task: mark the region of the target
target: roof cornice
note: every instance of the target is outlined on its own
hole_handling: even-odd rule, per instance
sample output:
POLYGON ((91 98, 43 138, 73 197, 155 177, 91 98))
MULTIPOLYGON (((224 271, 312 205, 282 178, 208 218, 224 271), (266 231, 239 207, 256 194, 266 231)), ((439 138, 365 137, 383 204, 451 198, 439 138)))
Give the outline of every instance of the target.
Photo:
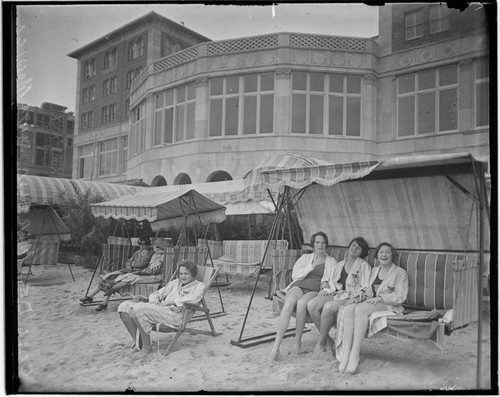
POLYGON ((148 23, 155 21, 167 24, 179 30, 195 37, 203 41, 210 41, 212 40, 198 33, 155 12, 152 11, 128 23, 93 41, 67 54, 70 57, 78 59, 87 51, 99 45, 104 44, 108 41, 135 28, 140 27, 148 23))

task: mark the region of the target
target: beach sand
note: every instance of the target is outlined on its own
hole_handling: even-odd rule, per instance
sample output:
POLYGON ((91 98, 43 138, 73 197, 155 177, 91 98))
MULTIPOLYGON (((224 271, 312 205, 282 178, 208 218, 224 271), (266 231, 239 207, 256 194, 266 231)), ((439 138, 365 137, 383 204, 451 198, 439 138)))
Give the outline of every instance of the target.
MULTIPOLYGON (((304 334, 302 344, 304 353, 296 357, 289 355, 293 342, 293 337, 284 340, 279 361, 271 364, 266 361, 273 343, 267 343, 243 349, 229 343, 239 337, 254 283, 256 277, 231 276, 231 285, 220 288, 226 314, 213 320, 217 332, 222 333, 217 337, 183 334, 168 357, 160 357, 154 352, 142 361, 134 361, 130 356, 133 342, 120 320, 117 311, 118 302, 111 302, 106 312, 95 312, 95 306, 81 307, 77 301, 86 291, 92 272, 81 267, 71 266, 76 281, 72 281, 67 265, 36 266, 27 284, 18 282, 20 392, 50 393, 123 392, 128 389, 138 392, 195 392, 199 391, 224 392, 332 391, 403 390, 415 391, 476 389, 477 337, 477 322, 446 336, 442 352, 429 342, 413 340, 404 342, 381 334, 363 342, 361 362, 356 375, 342 375, 337 371, 338 364, 333 357, 316 358, 312 353, 319 332, 310 324, 311 331, 304 334)), ((242 338, 275 331, 278 320, 272 313, 272 302, 267 300, 268 278, 261 275, 242 338)), ((482 388, 491 388, 490 367, 491 352, 489 316, 485 316, 483 330, 482 388)), ((214 313, 221 309, 217 288, 210 288, 207 299, 208 305, 214 313)), ((160 348, 163 352, 173 334, 160 334, 160 348)), ((206 321, 193 323, 194 327, 208 328, 206 321)), ((152 339, 156 344, 156 333, 152 339)), ((335 328, 329 335, 334 336, 335 328)))

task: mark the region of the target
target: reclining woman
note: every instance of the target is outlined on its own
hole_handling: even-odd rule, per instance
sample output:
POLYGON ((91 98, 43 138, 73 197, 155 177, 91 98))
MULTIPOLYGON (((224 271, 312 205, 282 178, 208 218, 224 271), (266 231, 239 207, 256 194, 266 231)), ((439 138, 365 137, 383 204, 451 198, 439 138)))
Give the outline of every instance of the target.
POLYGON ((278 358, 280 346, 294 310, 296 313, 296 329, 294 354, 299 354, 301 347, 301 339, 307 316, 307 304, 309 300, 317 296, 320 289, 321 278, 332 273, 332 269, 337 265, 337 261, 326 254, 326 248, 328 245, 328 236, 323 232, 317 232, 311 236, 310 244, 313 249, 313 253, 302 255, 295 264, 292 271, 292 282, 284 290, 277 293, 278 295, 285 294, 285 301, 279 319, 275 342, 268 358, 269 361, 273 361, 278 358))
POLYGON ((315 349, 315 354, 319 355, 333 348, 333 341, 329 336, 329 332, 334 322, 334 316, 338 311, 339 307, 348 303, 353 303, 360 300, 363 288, 368 288, 371 267, 364 259, 368 254, 369 245, 363 237, 355 237, 348 245, 347 257, 341 261, 332 269, 332 273, 324 276, 322 279, 321 288, 318 295, 307 302, 307 308, 309 315, 320 332, 320 336, 315 349))
POLYGON ((406 271, 393 263, 397 258, 397 252, 391 244, 384 242, 376 247, 375 255, 380 265, 373 268, 370 275, 369 288, 364 290, 365 301, 355 304, 346 305, 339 313, 336 344, 337 348, 337 358, 340 362, 339 371, 343 373, 354 374, 358 366, 362 341, 370 325, 369 320, 370 315, 375 312, 383 312, 379 314, 386 316, 392 313, 397 314, 403 312, 403 304, 406 300, 409 286, 406 271))
POLYGON ((106 310, 110 296, 127 286, 135 284, 137 281, 142 280, 147 276, 152 276, 160 274, 163 269, 164 255, 164 251, 168 244, 166 239, 159 238, 155 240, 151 249, 149 237, 141 237, 139 240, 140 250, 135 252, 133 256, 126 262, 126 267, 117 271, 108 273, 100 277, 99 284, 91 293, 80 300, 82 304, 92 302, 95 295, 101 290, 105 293, 103 301, 95 310, 98 311, 106 310))
POLYGON ((205 284, 196 279, 198 268, 194 262, 186 260, 182 260, 179 265, 179 278, 170 281, 167 285, 151 294, 149 297, 149 302, 137 302, 125 301, 118 306, 118 311, 121 319, 132 338, 134 342, 134 348, 137 348, 135 344, 137 333, 138 331, 140 335, 139 346, 141 351, 134 357, 137 359, 147 356, 152 350, 151 346, 150 333, 154 325, 158 323, 175 326, 181 325, 185 310, 184 303, 198 304, 202 300, 205 287, 205 284))

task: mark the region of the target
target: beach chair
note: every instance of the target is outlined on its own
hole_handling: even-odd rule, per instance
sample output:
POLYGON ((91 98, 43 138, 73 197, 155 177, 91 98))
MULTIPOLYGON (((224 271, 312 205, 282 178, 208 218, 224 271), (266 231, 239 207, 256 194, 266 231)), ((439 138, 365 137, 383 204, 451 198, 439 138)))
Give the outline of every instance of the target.
MULTIPOLYGON (((185 305, 187 309, 184 314, 181 326, 175 326, 164 324, 156 324, 153 330, 157 332, 157 340, 158 352, 160 355, 160 333, 176 333, 168 345, 166 350, 163 356, 167 356, 172 350, 174 345, 182 333, 187 332, 191 334, 202 334, 214 336, 220 335, 215 330, 210 313, 210 312, 203 297, 199 305, 189 304, 185 305), (194 314, 199 311, 203 312, 202 317, 207 320, 210 328, 210 331, 200 329, 190 328, 189 329, 188 324, 192 319, 194 314)), ((198 269, 198 273, 196 279, 204 283, 205 287, 203 294, 204 297, 217 275, 218 269, 211 267, 197 265, 198 269)))

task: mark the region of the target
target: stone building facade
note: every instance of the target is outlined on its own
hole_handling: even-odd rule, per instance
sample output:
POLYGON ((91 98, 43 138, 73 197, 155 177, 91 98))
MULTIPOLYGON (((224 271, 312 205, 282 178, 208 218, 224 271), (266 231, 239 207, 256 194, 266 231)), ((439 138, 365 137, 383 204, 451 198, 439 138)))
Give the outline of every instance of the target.
MULTIPOLYGON (((296 33, 278 33, 220 41, 204 40, 164 57, 145 57, 143 68, 120 98, 129 100, 130 115, 112 128, 98 129, 89 134, 78 126, 78 145, 75 149, 75 177, 88 177, 92 173, 85 171, 85 150, 100 153, 99 145, 113 137, 127 141, 126 147, 117 142, 111 150, 119 157, 116 172, 102 175, 93 164, 94 176, 108 181, 139 178, 152 185, 195 183, 241 178, 265 157, 279 151, 295 152, 334 162, 381 159, 398 155, 467 152, 480 156, 489 156, 489 44, 485 13, 469 9, 463 12, 435 4, 394 4, 380 7, 378 36, 373 38, 345 37, 296 33)), ((101 52, 107 52, 111 47, 103 42, 101 52)), ((78 56, 81 70, 84 59, 78 56)), ((77 112, 81 121, 82 106, 77 112)))
POLYGON ((72 112, 66 112, 67 107, 51 103, 45 102, 39 107, 18 103, 17 110, 17 173, 60 178, 71 178, 72 174, 73 142, 74 134, 74 116, 72 112))

